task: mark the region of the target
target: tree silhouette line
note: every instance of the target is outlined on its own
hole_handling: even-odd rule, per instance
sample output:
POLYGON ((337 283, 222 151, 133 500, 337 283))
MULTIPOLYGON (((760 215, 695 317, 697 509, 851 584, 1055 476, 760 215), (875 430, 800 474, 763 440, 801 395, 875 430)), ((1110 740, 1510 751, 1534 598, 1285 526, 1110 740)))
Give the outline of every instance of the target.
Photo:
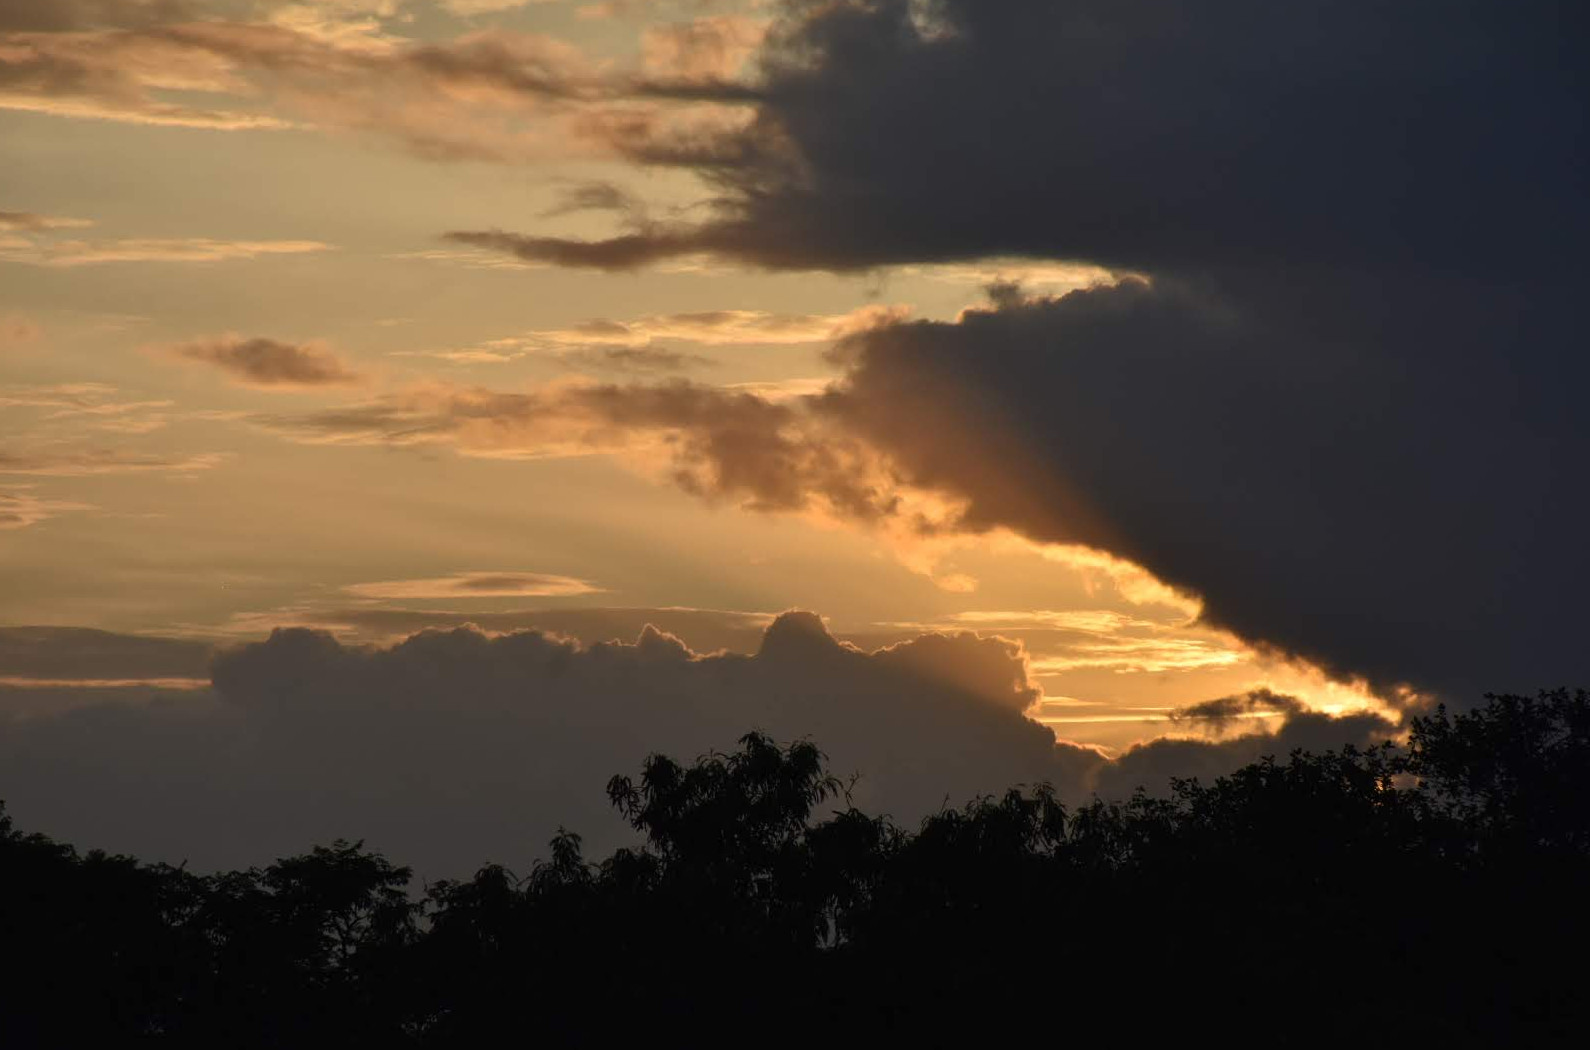
POLYGON ((343 840, 261 868, 210 875, 73 848, 18 829, 0 812, 0 1046, 483 1046, 504 1041, 596 1046, 636 1038, 703 1044, 917 1039, 935 1045, 1027 1033, 1058 1039, 1220 1038, 1296 1045, 1343 1039, 1419 1045, 1570 1042, 1584 1039, 1590 819, 1590 693, 1561 691, 1489 697, 1480 709, 1415 717, 1404 745, 1268 759, 1210 783, 1178 780, 1169 795, 1066 807, 1042 784, 944 809, 912 831, 856 809, 812 742, 780 746, 757 732, 688 766, 653 755, 637 778, 613 777, 608 798, 639 833, 638 845, 590 863, 574 833, 560 832, 546 859, 522 876, 490 864, 471 878, 414 887, 409 869, 343 840))

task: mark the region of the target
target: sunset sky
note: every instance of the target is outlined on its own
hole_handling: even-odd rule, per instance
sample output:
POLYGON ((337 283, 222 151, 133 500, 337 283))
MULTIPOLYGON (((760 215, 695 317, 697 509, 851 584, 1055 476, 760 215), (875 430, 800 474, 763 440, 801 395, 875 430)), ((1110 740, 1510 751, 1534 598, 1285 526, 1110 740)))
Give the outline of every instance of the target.
MULTIPOLYGON (((1331 744, 1389 739, 1407 705, 1586 681, 1582 283, 1585 68, 1565 43, 1587 28, 1577 5, 1125 0, 0 0, 0 705, 0 794, 29 825, 92 843, 228 862, 343 827, 282 811, 215 836, 230 801, 292 798, 402 840, 382 805, 468 768, 542 764, 536 778, 486 780, 555 814, 655 746, 699 753, 761 723, 787 736, 811 734, 907 812, 918 773, 965 768, 967 791, 1070 775, 1079 795, 1141 776, 1216 772, 1291 733, 1331 744), (466 624, 492 635, 535 629, 611 650, 627 671, 582 670, 542 682, 485 638, 399 643, 420 630, 466 624), (707 653, 756 653, 775 615, 816 612, 856 671, 779 651, 720 666, 707 653), (1002 751, 956 721, 961 704, 986 704, 1066 758, 1002 751), (315 737, 376 752, 357 791, 316 763, 315 737), (268 694, 280 720, 315 696, 325 709, 273 745, 248 736, 268 694), (506 703, 569 705, 520 724, 470 706, 502 691, 506 703), (103 800, 118 794, 171 807, 140 824, 103 800), (646 670, 661 644, 695 670, 646 670)), ((457 831, 472 795, 431 784, 432 863, 488 850, 509 817, 457 831)))

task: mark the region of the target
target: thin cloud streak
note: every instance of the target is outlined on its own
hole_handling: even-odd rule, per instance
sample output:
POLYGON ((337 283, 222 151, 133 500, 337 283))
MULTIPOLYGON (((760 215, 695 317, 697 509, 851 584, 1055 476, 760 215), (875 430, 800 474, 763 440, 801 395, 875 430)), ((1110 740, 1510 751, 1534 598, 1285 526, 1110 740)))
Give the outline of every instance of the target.
POLYGON ((178 476, 190 476, 216 468, 229 457, 226 453, 167 454, 157 453, 143 453, 121 449, 12 451, 0 448, 0 475, 55 477, 78 477, 125 474, 166 473, 178 476))
POLYGON ((602 589, 582 580, 566 576, 516 571, 477 571, 460 573, 442 577, 361 583, 346 586, 342 590, 357 597, 380 599, 439 599, 529 597, 568 597, 603 593, 602 589))
POLYGON ((70 241, 36 242, 0 249, 0 261, 56 268, 64 268, 123 263, 207 263, 254 259, 264 256, 299 255, 334 250, 332 245, 313 240, 278 240, 234 241, 203 238, 141 238, 100 241, 70 241))

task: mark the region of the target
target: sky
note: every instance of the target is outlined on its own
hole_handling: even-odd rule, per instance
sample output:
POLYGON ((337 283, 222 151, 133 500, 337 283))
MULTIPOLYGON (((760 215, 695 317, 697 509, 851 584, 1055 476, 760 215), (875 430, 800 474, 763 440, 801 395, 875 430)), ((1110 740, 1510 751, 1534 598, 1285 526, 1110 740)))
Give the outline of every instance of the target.
POLYGON ((754 728, 816 739, 873 804, 909 817, 970 794, 1050 779, 1073 800, 1227 770, 1267 752, 1395 739, 1405 716, 1430 704, 1587 681, 1582 288, 1585 264, 1583 11, 1561 2, 1146 0, 0 0, 0 770, 0 795, 24 827, 199 865, 254 863, 331 836, 365 837, 438 871, 532 856, 561 821, 618 842, 600 785, 656 749, 696 755, 754 728))

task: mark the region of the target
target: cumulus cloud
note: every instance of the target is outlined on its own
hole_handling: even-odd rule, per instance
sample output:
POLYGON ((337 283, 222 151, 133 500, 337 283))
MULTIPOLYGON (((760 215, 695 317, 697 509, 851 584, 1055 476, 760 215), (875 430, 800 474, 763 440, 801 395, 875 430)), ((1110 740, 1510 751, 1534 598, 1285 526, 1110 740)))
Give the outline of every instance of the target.
POLYGON ((252 387, 272 389, 310 388, 353 384, 361 381, 361 376, 345 367, 328 349, 317 344, 293 344, 262 337, 248 338, 230 334, 173 347, 170 352, 176 357, 215 366, 223 370, 238 384, 252 387))
MULTIPOLYGON (((600 607, 500 610, 421 609, 377 604, 320 604, 236 614, 216 633, 221 636, 257 638, 280 626, 300 626, 326 631, 348 640, 390 643, 427 629, 473 626, 492 633, 534 630, 591 644, 634 640, 648 624, 680 639, 697 653, 731 652, 754 653, 774 615, 769 613, 699 609, 680 607, 648 608, 600 607)), ((916 631, 889 638, 890 643, 923 632, 916 631)))
POLYGON ((601 593, 601 589, 585 581, 566 576, 514 571, 494 571, 490 572, 465 572, 443 577, 362 583, 346 586, 344 590, 359 597, 389 599, 421 598, 425 599, 574 596, 601 593))
POLYGON ((919 641, 868 654, 836 643, 812 615, 792 614, 772 624, 756 655, 697 656, 672 637, 650 629, 631 644, 576 645, 531 632, 492 638, 469 630, 421 634, 389 650, 346 648, 322 634, 292 629, 220 657, 214 667, 215 695, 142 706, 106 706, 11 722, 0 736, 7 804, 18 820, 81 841, 209 865, 251 863, 335 835, 356 835, 419 865, 427 875, 465 873, 488 856, 523 865, 561 823, 583 831, 597 849, 611 847, 624 833, 602 796, 605 779, 660 749, 688 757, 732 742, 755 725, 786 739, 809 734, 822 742, 840 770, 867 769, 863 798, 910 820, 954 798, 1054 773, 1057 749, 1051 733, 1019 714, 1032 697, 1010 643, 972 637, 919 641), (942 679, 948 648, 959 652, 957 680, 942 679))
MULTIPOLYGON (((424 632, 387 649, 347 646, 322 633, 294 628, 219 655, 213 666, 213 691, 167 689, 146 701, 12 715, 0 733, 0 788, 17 820, 79 842, 208 867, 256 863, 337 836, 361 837, 432 876, 465 874, 488 857, 524 867, 560 824, 582 832, 595 852, 625 841, 626 831, 604 802, 604 780, 658 750, 688 759, 757 727, 785 740, 809 736, 826 749, 838 773, 861 772, 857 803, 910 822, 951 802, 1020 782, 1053 781, 1072 798, 1084 797, 1111 765, 1094 750, 1066 745, 1024 714, 1038 698, 1017 643, 968 633, 924 635, 868 652, 836 641, 812 614, 790 612, 767 625, 755 654, 702 655, 650 626, 631 642, 581 645, 534 631, 492 637, 470 629, 424 632)), ((0 631, 0 658, 19 647, 41 678, 70 671, 47 656, 71 648, 65 637, 10 637, 0 631)), ((1196 762, 1211 771, 1293 742, 1285 729, 1277 737, 1203 745, 1196 762)), ((190 669, 195 650, 129 645, 122 655, 148 677, 190 669)), ((1365 726, 1320 716, 1312 740, 1361 738, 1365 726)), ((107 639, 88 637, 102 651, 77 673, 111 677, 117 665, 107 639)), ((1151 753, 1118 779, 1176 768, 1151 753)))

